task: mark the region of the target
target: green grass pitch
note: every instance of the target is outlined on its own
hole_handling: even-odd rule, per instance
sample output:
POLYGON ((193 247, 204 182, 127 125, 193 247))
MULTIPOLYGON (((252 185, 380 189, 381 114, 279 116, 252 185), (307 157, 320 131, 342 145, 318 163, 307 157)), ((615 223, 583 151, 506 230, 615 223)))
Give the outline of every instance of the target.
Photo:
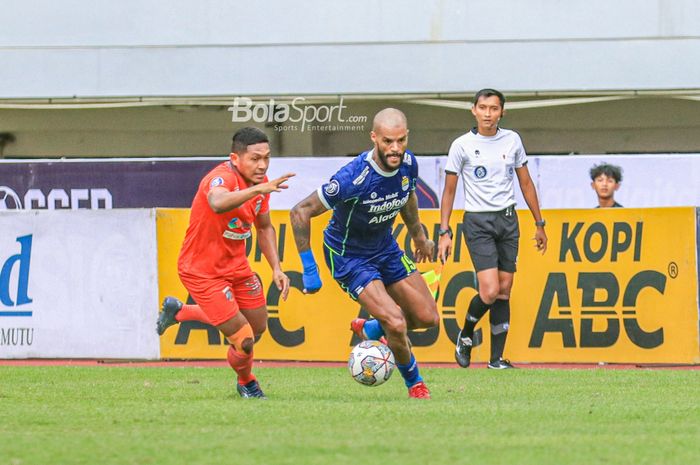
POLYGON ((0 366, 0 465, 119 464, 225 464, 260 465, 432 464, 687 464, 700 463, 700 370, 526 369, 494 372, 482 368, 468 369, 431 368, 421 370, 434 396, 430 401, 409 400, 398 372, 383 386, 368 388, 355 383, 344 368, 259 368, 255 371, 270 400, 240 399, 235 392, 231 371, 223 368, 120 367, 97 366, 0 366))

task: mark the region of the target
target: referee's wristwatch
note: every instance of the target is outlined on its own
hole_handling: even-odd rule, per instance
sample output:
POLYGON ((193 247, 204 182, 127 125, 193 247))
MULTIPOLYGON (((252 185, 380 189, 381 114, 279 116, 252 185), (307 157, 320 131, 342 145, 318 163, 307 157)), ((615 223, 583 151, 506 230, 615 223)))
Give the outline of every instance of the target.
POLYGON ((449 225, 447 229, 439 229, 438 232, 438 236, 441 237, 445 235, 446 235, 451 239, 453 238, 453 234, 452 230, 450 226, 449 225))
POLYGON ((546 225, 546 221, 543 219, 539 221, 535 221, 536 228, 537 227, 544 227, 546 225))

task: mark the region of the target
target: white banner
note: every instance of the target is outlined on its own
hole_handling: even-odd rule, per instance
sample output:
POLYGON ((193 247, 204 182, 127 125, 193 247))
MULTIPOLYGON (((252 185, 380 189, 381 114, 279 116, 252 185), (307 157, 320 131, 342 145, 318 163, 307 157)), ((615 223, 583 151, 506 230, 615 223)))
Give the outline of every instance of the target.
MULTIPOLYGON (((625 207, 636 208, 686 206, 700 206, 700 158, 699 154, 687 155, 667 154, 663 155, 622 155, 530 156, 528 166, 530 174, 536 186, 541 207, 547 209, 593 208, 597 205, 597 197, 590 184, 589 170, 594 165, 605 161, 620 166, 623 171, 623 181, 614 198, 625 207)), ((289 189, 280 194, 273 194, 270 205, 274 209, 289 209, 327 180, 341 167, 351 161, 351 157, 335 158, 273 158, 268 176, 272 179, 288 172, 294 172, 298 175, 289 181, 289 189)), ((440 157, 418 157, 420 177, 440 200, 442 193, 446 156, 440 157)), ((454 209, 464 209, 463 194, 460 178, 454 205, 454 209)), ((528 208, 517 186, 516 198, 518 210, 528 208)))
POLYGON ((632 208, 687 206, 700 206, 700 156, 696 154, 659 154, 657 155, 607 155, 544 156, 536 157, 536 170, 538 190, 543 208, 552 209, 581 208, 591 208, 597 206, 597 197, 591 186, 589 171, 594 165, 605 162, 619 166, 623 172, 623 179, 614 198, 625 207, 632 208))
POLYGON ((155 330, 155 319, 158 311, 155 218, 155 210, 84 210, 0 212, 0 358, 122 358, 155 359, 159 357, 159 342, 155 330))
MULTIPOLYGON (((331 158, 274 158, 270 164, 268 178, 273 179, 289 172, 298 174, 288 182, 289 188, 280 194, 274 194, 271 198, 271 209, 290 209, 297 203, 313 192, 341 168, 352 160, 352 157, 333 157, 331 158)), ((444 180, 444 169, 446 162, 446 157, 417 157, 419 165, 419 175, 424 187, 434 195, 437 201, 433 208, 439 208, 444 180)), ((454 209, 464 209, 464 198, 460 179, 454 203, 454 209)), ((423 208, 428 208, 428 194, 424 191, 419 193, 419 205, 423 208), (421 200, 425 196, 425 202, 421 200)), ((527 208, 518 188, 516 188, 516 199, 519 208, 527 208)))
MULTIPOLYGON (((222 156, 213 158, 169 158, 65 160, 34 160, 27 162, 0 160, 0 211, 17 209, 150 208, 158 207, 188 208, 201 178, 217 164, 228 158, 222 156), (143 186, 158 186, 158 189, 143 189, 143 186)), ((623 181, 614 198, 624 206, 634 208, 700 206, 700 154, 647 155, 622 155, 530 156, 528 167, 538 192, 541 208, 549 209, 594 208, 597 204, 597 197, 590 184, 589 170, 594 165, 606 161, 623 168, 623 181)), ((290 209, 324 183, 343 166, 351 161, 352 157, 285 158, 273 156, 268 175, 272 179, 289 172, 298 174, 288 182, 288 189, 271 197, 272 209, 290 209)), ((420 180, 418 186, 419 207, 424 208, 438 208, 443 186, 446 156, 418 156, 420 180)), ((460 184, 454 204, 455 209, 464 209, 463 190, 460 184)), ((517 209, 527 209, 520 190, 516 188, 517 209)))

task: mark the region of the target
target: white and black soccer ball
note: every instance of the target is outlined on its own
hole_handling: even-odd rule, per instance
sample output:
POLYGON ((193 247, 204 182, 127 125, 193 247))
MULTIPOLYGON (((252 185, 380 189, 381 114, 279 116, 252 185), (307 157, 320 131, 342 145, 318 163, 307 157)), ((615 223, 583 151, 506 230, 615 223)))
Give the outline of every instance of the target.
POLYGON ((379 341, 373 340, 367 340, 360 343, 354 347, 349 357, 348 366, 352 378, 359 383, 366 386, 377 386, 382 384, 388 380, 393 372, 396 365, 393 353, 389 347, 379 341))
POLYGON ((0 210, 13 210, 22 209, 22 206, 20 198, 14 190, 8 187, 4 186, 0 186, 0 210))

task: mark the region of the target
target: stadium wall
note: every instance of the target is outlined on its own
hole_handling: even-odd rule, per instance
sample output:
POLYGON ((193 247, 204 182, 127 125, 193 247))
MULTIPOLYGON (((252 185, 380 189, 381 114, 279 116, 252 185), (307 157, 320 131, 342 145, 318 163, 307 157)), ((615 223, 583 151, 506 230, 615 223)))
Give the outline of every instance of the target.
POLYGON ((697 20, 700 7, 694 0, 630 0, 610 1, 503 0, 496 8, 490 1, 388 1, 379 3, 369 0, 326 2, 319 0, 300 2, 268 1, 263 9, 257 3, 177 0, 104 2, 38 0, 31 2, 5 2, 3 16, 8 21, 0 31, 0 98, 146 97, 150 96, 355 94, 448 93, 491 86, 511 92, 591 90, 695 89, 700 69, 698 60, 677 58, 697 56, 700 45, 697 20), (478 57, 490 56, 488 73, 474 72, 478 57), (372 72, 385 72, 390 79, 374 79, 372 72))
POLYGON ((0 212, 0 358, 86 358, 153 359, 159 356, 158 340, 154 335, 154 309, 158 307, 157 294, 155 211, 146 209, 138 210, 106 210, 0 212))
POLYGON ((372 0, 235 2, 171 0, 138 1, 34 0, 30 2, 3 2, 4 23, 0 33, 0 134, 0 158, 155 156, 214 156, 223 151, 231 134, 247 123, 267 130, 275 156, 342 155, 358 152, 368 140, 369 124, 340 125, 340 118, 332 118, 333 129, 296 130, 290 120, 274 125, 268 119, 234 118, 230 109, 236 96, 250 97, 263 106, 274 99, 277 108, 300 97, 307 107, 346 104, 345 116, 361 116, 366 124, 382 107, 398 107, 407 114, 411 130, 411 147, 418 153, 437 156, 474 121, 463 104, 481 87, 496 87, 509 96, 503 126, 519 131, 531 153, 548 154, 700 152, 699 61, 684 57, 700 56, 700 3, 693 0, 530 0, 474 1, 446 0, 372 0))
MULTIPOLYGON (((696 259, 696 208, 680 208, 581 210, 545 210, 550 241, 548 253, 540 257, 528 239, 534 236, 534 225, 529 211, 518 211, 521 227, 521 247, 518 262, 519 271, 512 294, 511 331, 506 352, 513 361, 528 362, 699 363, 698 326, 698 271, 696 259)), ((272 218, 279 236, 279 251, 283 266, 293 285, 288 300, 282 303, 267 264, 252 239, 247 242, 248 257, 265 286, 270 313, 269 328, 256 346, 256 356, 262 359, 344 361, 356 340, 347 329, 350 319, 367 314, 336 285, 324 264, 319 266, 324 287, 317 295, 302 295, 301 264, 296 252, 287 211, 273 211, 272 218)), ((455 339, 470 300, 476 291, 475 275, 464 241, 460 210, 455 212, 452 223, 456 236, 454 254, 441 271, 438 305, 441 321, 439 327, 410 334, 415 352, 420 361, 452 362, 455 339)), ((160 298, 170 294, 187 301, 188 295, 176 275, 176 259, 189 217, 187 209, 158 210, 160 298)), ((197 323, 185 323, 168 330, 161 338, 161 358, 225 358, 224 340, 213 328, 197 323)), ((487 361, 489 352, 488 318, 477 327, 477 345, 472 353, 475 361, 487 361)), ((327 220, 327 215, 312 220, 312 243, 316 259, 323 262, 322 230, 327 220)), ((440 212, 423 210, 420 217, 431 238, 436 239, 440 212)), ((404 225, 398 222, 393 232, 402 248, 410 249, 404 225)), ((418 264, 421 273, 436 269, 435 264, 418 264)))
MULTIPOLYGON (((116 209, 102 210, 6 212, 0 213, 0 348, 0 358, 225 358, 224 341, 215 329, 198 323, 186 323, 169 329, 159 340, 153 328, 160 299, 169 294, 184 300, 189 299, 176 274, 176 260, 189 217, 187 209, 116 209)), ((507 349, 510 359, 521 362, 699 363, 698 318, 697 211, 693 207, 670 208, 585 210, 545 210, 550 245, 547 254, 539 256, 529 242, 535 228, 528 211, 519 210, 522 242, 512 300, 512 330, 507 349)), ((281 301, 279 292, 271 283, 271 273, 253 239, 246 242, 249 259, 265 285, 270 313, 269 328, 258 344, 255 357, 268 360, 345 360, 353 341, 347 322, 364 312, 334 284, 325 266, 320 266, 324 287, 320 293, 309 297, 301 294, 301 265, 295 249, 287 211, 272 211, 272 219, 279 236, 279 255, 293 285, 288 301, 281 301)), ((471 296, 476 292, 474 272, 464 243, 460 210, 452 216, 456 239, 454 255, 442 269, 438 302, 441 320, 439 327, 410 335, 418 357, 423 361, 452 362, 453 341, 471 296)), ((488 356, 488 322, 481 325, 474 360, 483 361, 488 356)), ((313 243, 316 257, 322 262, 321 235, 327 215, 313 220, 313 243)), ((431 238, 436 236, 439 213, 435 210, 421 210, 421 218, 431 238)), ((397 222, 394 233, 401 246, 410 250, 404 225, 397 222)), ((434 264, 419 264, 420 272, 435 270, 434 264)))

